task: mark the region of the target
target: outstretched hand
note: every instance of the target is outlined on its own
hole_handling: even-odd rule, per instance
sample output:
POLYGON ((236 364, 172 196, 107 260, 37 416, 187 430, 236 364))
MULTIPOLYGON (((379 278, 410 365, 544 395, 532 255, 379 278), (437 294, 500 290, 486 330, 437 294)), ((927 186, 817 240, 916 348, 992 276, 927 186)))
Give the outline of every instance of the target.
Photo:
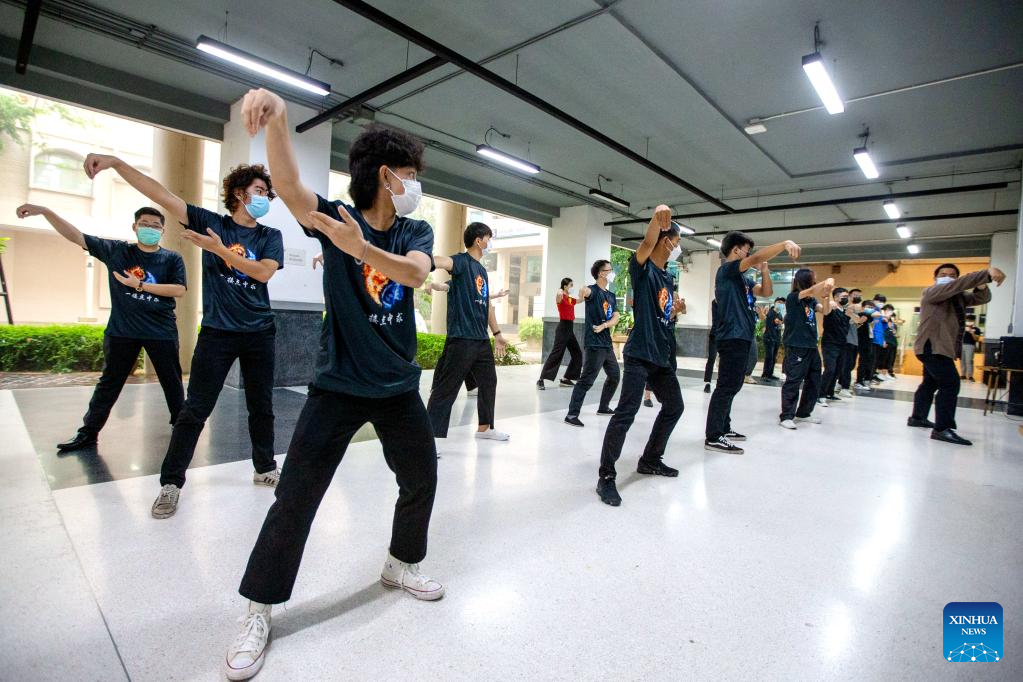
POLYGON ((90 179, 94 179, 97 174, 102 171, 113 167, 120 161, 117 157, 110 155, 90 153, 86 157, 83 164, 84 171, 90 179))
POLYGON ((254 136, 273 119, 285 112, 286 108, 284 100, 279 96, 263 88, 249 90, 243 98, 241 114, 243 123, 250 136, 254 136))
POLYGON ((788 254, 793 261, 795 261, 799 258, 801 251, 801 247, 792 240, 787 240, 785 243, 785 249, 788 254))
POLYGON ((111 273, 118 282, 132 289, 136 289, 140 286, 141 282, 138 278, 131 274, 130 274, 128 270, 124 270, 124 275, 112 269, 111 273))
POLYGON ((360 224, 339 204, 337 208, 341 221, 336 220, 321 212, 312 211, 307 214, 309 227, 325 235, 338 248, 348 254, 357 257, 361 255, 365 246, 365 242, 360 224))
POLYGON ((220 236, 211 229, 207 227, 207 235, 203 235, 191 230, 183 230, 181 234, 181 238, 205 250, 218 255, 223 255, 225 248, 220 236))
POLYGON ((18 218, 23 219, 33 216, 46 214, 45 213, 48 209, 40 205, 28 204, 27 203, 20 206, 16 209, 16 214, 18 218))

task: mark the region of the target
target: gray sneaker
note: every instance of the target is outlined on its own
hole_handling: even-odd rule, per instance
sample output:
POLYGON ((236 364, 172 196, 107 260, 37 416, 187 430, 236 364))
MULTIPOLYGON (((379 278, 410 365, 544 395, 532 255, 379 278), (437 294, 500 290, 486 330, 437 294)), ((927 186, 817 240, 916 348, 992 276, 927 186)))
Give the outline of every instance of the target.
POLYGON ((269 472, 263 473, 254 472, 253 477, 253 484, 268 487, 276 487, 279 481, 279 475, 280 469, 277 468, 269 472))
POLYGON ((154 518, 161 519, 169 518, 175 514, 177 508, 180 492, 180 488, 172 484, 167 484, 161 487, 160 493, 152 506, 151 513, 154 518))

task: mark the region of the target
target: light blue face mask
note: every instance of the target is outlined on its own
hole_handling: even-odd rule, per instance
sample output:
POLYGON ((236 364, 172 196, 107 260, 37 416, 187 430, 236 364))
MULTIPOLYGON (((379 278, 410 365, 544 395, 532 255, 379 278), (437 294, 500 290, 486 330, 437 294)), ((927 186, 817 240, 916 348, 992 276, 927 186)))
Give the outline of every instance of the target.
POLYGON ((785 304, 778 304, 777 308, 779 313, 779 314, 784 315, 785 313, 786 308, 785 304))
POLYGON ((270 201, 268 197, 255 194, 251 196, 250 201, 245 207, 250 216, 254 219, 258 219, 264 216, 269 212, 270 206, 270 201))
POLYGON ((138 226, 136 232, 139 243, 149 246, 153 246, 158 244, 162 236, 162 231, 152 227, 138 226))

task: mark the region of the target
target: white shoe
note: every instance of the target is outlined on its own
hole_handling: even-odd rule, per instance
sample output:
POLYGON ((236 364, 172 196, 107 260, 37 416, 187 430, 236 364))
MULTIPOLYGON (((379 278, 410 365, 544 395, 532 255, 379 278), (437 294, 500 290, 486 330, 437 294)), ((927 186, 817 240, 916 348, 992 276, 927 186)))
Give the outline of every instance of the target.
POLYGON ((466 395, 469 397, 477 397, 478 395, 478 389, 471 389, 473 390, 468 390, 466 395))
POLYGON ((822 422, 821 418, 815 415, 811 415, 811 416, 803 418, 797 416, 794 421, 797 423, 802 423, 821 424, 822 422))
POLYGON ((854 395, 850 390, 846 389, 842 389, 837 395, 840 397, 845 398, 852 398, 855 396, 854 395))
POLYGON ((253 472, 253 483, 256 485, 268 487, 276 487, 279 481, 280 471, 279 467, 269 472, 263 473, 253 472))
POLYGON ((796 430, 797 427, 794 421, 789 419, 778 422, 780 426, 786 429, 792 430, 796 430))
POLYGON ((159 494, 151 508, 151 514, 153 518, 164 519, 174 515, 178 505, 180 493, 181 489, 172 484, 167 484, 162 486, 159 494))
POLYGON ((386 588, 401 589, 409 593, 417 599, 430 601, 439 599, 444 596, 444 587, 439 582, 420 573, 418 564, 412 564, 401 562, 389 554, 381 574, 381 582, 386 588))
POLYGON ((830 407, 830 405, 826 399, 824 398, 820 398, 817 400, 817 404, 822 407, 830 407))
POLYGON ((224 667, 225 674, 229 680, 246 680, 257 674, 262 667, 265 660, 265 651, 271 627, 271 605, 250 602, 249 611, 247 615, 239 619, 241 626, 235 641, 227 652, 224 667))
POLYGON ((481 432, 477 431, 475 437, 478 439, 501 441, 506 441, 510 440, 510 435, 506 433, 498 431, 492 428, 481 432))

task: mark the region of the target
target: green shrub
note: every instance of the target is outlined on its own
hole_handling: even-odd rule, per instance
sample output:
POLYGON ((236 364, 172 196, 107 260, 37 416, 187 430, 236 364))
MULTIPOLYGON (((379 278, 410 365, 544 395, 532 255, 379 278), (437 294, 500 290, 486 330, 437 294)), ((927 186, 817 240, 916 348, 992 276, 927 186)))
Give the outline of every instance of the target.
MULTIPOLYGON (((423 369, 435 369, 444 347, 446 335, 417 333, 417 361, 423 369)), ((503 366, 520 365, 525 364, 517 348, 509 344, 505 358, 496 359, 496 365, 503 366)), ((493 339, 490 344, 493 346, 493 339)))
POLYGON ((0 327, 0 371, 47 371, 51 372, 98 371, 103 368, 103 327, 92 325, 16 325, 0 327))
POLYGON ((632 312, 619 312, 619 320, 614 329, 613 334, 618 335, 627 334, 629 329, 633 326, 634 319, 632 312))
POLYGON ((543 335, 543 320, 538 318, 527 317, 520 320, 518 328, 518 335, 521 341, 527 341, 534 340, 537 341, 542 341, 543 335))

